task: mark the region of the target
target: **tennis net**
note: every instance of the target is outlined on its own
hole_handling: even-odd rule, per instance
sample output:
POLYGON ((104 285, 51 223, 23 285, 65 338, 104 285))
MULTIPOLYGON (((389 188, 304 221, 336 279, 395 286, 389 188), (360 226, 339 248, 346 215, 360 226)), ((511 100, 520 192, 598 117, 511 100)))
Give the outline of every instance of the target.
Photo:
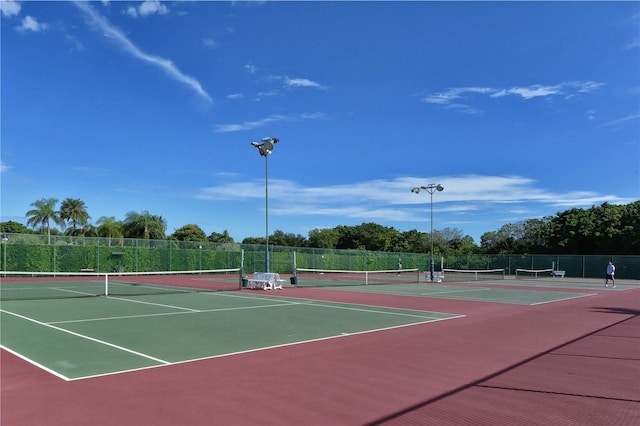
POLYGON ((198 292, 239 290, 241 286, 241 277, 240 268, 226 269, 185 271, 134 272, 115 272, 111 273, 89 272, 38 272, 0 271, 0 300, 50 299, 105 296, 127 296, 198 292))
POLYGON ((550 269, 525 269, 517 268, 515 274, 516 279, 534 279, 543 277, 548 278, 552 276, 553 269, 549 268, 550 269))
POLYGON ((400 284, 415 283, 419 282, 419 269, 413 269, 366 271, 344 270, 334 270, 303 268, 296 268, 296 285, 303 287, 319 287, 369 285, 390 284, 400 284))
POLYGON ((460 269, 449 269, 445 268, 443 271, 446 281, 474 281, 503 280, 506 278, 505 269, 470 270, 460 269))

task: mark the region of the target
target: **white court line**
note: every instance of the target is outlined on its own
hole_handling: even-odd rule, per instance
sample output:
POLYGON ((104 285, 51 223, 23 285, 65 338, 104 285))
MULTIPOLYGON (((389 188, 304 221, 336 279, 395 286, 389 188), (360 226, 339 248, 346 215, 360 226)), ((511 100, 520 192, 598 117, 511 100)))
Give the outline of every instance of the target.
MULTIPOLYGON (((582 297, 593 296, 597 294, 586 294, 576 293, 576 296, 572 296, 564 298, 555 299, 547 301, 532 303, 507 302, 499 299, 479 300, 477 301, 488 302, 507 303, 511 304, 515 303, 524 305, 531 306, 557 302, 561 301, 570 300, 582 297)), ((462 290, 458 291, 445 292, 427 293, 423 293, 420 295, 426 295, 443 294, 459 292, 464 292, 467 290, 462 290)), ((492 288, 476 288, 472 290, 492 290, 492 288)), ((514 291, 524 291, 519 289, 514 289, 514 291)), ((532 291, 538 291, 537 289, 532 291)), ((551 291, 546 293, 552 293, 551 291)))
MULTIPOLYGON (((365 306, 373 308, 385 309, 391 309, 399 311, 405 310, 405 311, 434 312, 432 311, 425 311, 420 309, 416 309, 393 307, 387 307, 375 305, 371 305, 360 303, 344 302, 330 301, 315 299, 301 298, 289 296, 285 296, 291 299, 308 301, 304 304, 323 306, 322 304, 337 304, 342 305, 365 306)), ((263 299, 277 299, 286 302, 286 300, 282 300, 281 297, 271 293, 272 294, 267 293, 262 296, 248 296, 234 295, 234 296, 225 294, 225 296, 242 298, 263 299)), ((415 296, 415 294, 409 293, 385 293, 382 294, 388 294, 406 296, 415 296)), ((456 316, 457 314, 437 311, 436 313, 456 316)), ((300 304, 302 303, 292 301, 289 303, 300 304)))
POLYGON ((575 299, 583 297, 595 296, 597 294, 591 293, 593 294, 584 294, 576 293, 577 295, 572 297, 568 297, 559 299, 549 300, 551 301, 538 302, 529 304, 529 306, 532 306, 545 304, 558 302, 562 301, 575 299))
MULTIPOLYGON (((130 315, 109 317, 84 319, 75 320, 55 321, 44 323, 42 324, 58 324, 79 323, 125 319, 129 319, 164 316, 189 314, 196 313, 211 313, 229 311, 238 311, 242 310, 284 307, 299 305, 316 306, 314 307, 348 310, 367 312, 389 315, 396 315, 420 318, 433 318, 432 316, 426 315, 411 314, 402 312, 388 312, 389 309, 396 311, 401 310, 419 312, 432 313, 429 311, 412 310, 403 308, 389 308, 367 305, 360 306, 368 306, 372 309, 357 308, 340 306, 333 306, 326 303, 338 303, 336 302, 327 302, 321 303, 285 301, 285 303, 241 307, 221 308, 202 310, 191 310, 183 312, 168 312, 149 314, 130 315)), ((162 305, 160 306, 170 307, 170 305, 162 305)))
POLYGON ((19 314, 4 310, 5 309, 0 309, 0 311, 5 313, 22 319, 28 321, 35 323, 42 326, 50 328, 82 338, 91 341, 136 355, 145 358, 152 360, 159 363, 166 364, 170 364, 170 362, 139 352, 117 345, 111 343, 78 333, 33 319, 19 314))
POLYGON ((456 293, 462 293, 475 291, 480 290, 490 290, 490 288, 484 288, 481 287, 477 288, 473 288, 461 290, 441 291, 425 293, 420 293, 420 295, 428 295, 426 296, 433 295, 447 294, 456 293))
MULTIPOLYGON (((96 318, 82 319, 76 320, 54 321, 46 323, 44 324, 55 324, 78 323, 113 320, 126 319, 167 316, 200 313, 213 313, 217 312, 242 310, 266 308, 277 307, 291 306, 293 303, 286 303, 282 304, 278 304, 262 305, 242 307, 224 308, 220 308, 204 310, 193 310, 181 312, 166 312, 150 314, 128 315, 110 317, 96 318)), ((297 303, 301 305, 305 303, 297 303)))
MULTIPOLYGON (((295 301, 282 300, 279 296, 269 296, 266 297, 272 297, 282 301, 282 302, 289 303, 293 305, 310 305, 325 308, 340 309, 375 313, 380 314, 402 315, 411 317, 422 318, 432 318, 427 316, 394 312, 388 312, 389 308, 395 311, 402 311, 423 312, 428 313, 431 311, 421 311, 417 309, 397 308, 371 305, 365 305, 356 303, 334 302, 325 300, 303 299, 298 300, 306 300, 306 303, 302 303, 295 301), (342 306, 331 306, 331 304, 342 305, 366 306, 372 309, 354 308, 350 308, 342 306)), ((234 296, 243 299, 253 299, 264 300, 264 297, 256 296, 234 296)))
MULTIPOLYGON (((184 360, 171 363, 170 365, 178 365, 231 356, 252 353, 266 350, 286 347, 341 338, 364 334, 401 328, 460 318, 464 318, 466 315, 458 315, 445 318, 431 319, 413 323, 367 330, 351 333, 342 333, 335 335, 319 338, 293 342, 234 352, 184 360)), ((167 365, 159 365, 119 371, 75 378, 68 380, 72 381, 88 379, 140 371, 155 368, 164 367, 167 365)))
MULTIPOLYGON (((441 313, 449 316, 445 318, 440 318, 400 312, 389 312, 381 309, 390 309, 398 311, 422 312, 416 310, 349 303, 326 301, 321 301, 301 298, 304 302, 279 299, 282 303, 256 306, 227 308, 204 310, 186 310, 182 312, 173 312, 105 318, 65 321, 45 323, 5 310, 0 311, 48 327, 137 355, 156 361, 162 365, 150 366, 95 375, 72 378, 68 378, 45 367, 25 357, 18 355, 27 361, 67 381, 72 381, 138 371, 165 366, 192 362, 228 356, 255 352, 263 350, 289 346, 381 331, 465 317, 465 315, 441 313), (257 348, 248 350, 174 362, 166 361, 107 342, 77 333, 52 325, 65 323, 99 321, 117 319, 135 318, 153 316, 175 315, 214 312, 292 306, 294 305, 309 305, 324 308, 352 310, 389 315, 397 315, 425 319, 424 321, 350 333, 346 333, 315 339, 257 348), (366 306, 372 309, 368 309, 331 305, 343 305, 366 306)), ((274 296, 243 296, 224 294, 217 294, 232 297, 245 298, 263 300, 277 298, 274 296)), ((116 298, 120 300, 133 302, 132 300, 116 298)), ((161 305, 171 309, 172 305, 161 305)), ((175 306, 174 308, 187 309, 175 306)), ((422 311, 426 314, 431 311, 422 311)))
POLYGON ((49 289, 59 291, 66 292, 88 296, 94 296, 97 294, 93 293, 88 293, 80 291, 73 290, 65 288, 53 287, 48 287, 49 289))
POLYGON ((165 307, 175 309, 180 309, 193 312, 199 312, 199 310, 190 308, 186 308, 174 305, 170 305, 150 302, 132 299, 127 299, 119 297, 117 297, 107 296, 107 299, 112 300, 117 300, 134 303, 145 304, 155 306, 165 307))
POLYGON ((0 347, 8 352, 21 359, 57 377, 66 381, 70 381, 71 379, 33 360, 28 358, 21 354, 1 344, 0 347))
MULTIPOLYGON (((388 315, 396 315, 409 317, 422 318, 434 318, 427 315, 422 315, 412 314, 400 312, 390 312, 386 310, 390 309, 395 310, 395 308, 390 308, 376 307, 381 310, 375 309, 369 309, 357 308, 338 306, 333 306, 321 304, 309 304, 309 306, 314 306, 322 308, 329 308, 336 309, 357 311, 388 315)), ((426 311, 422 311, 426 314, 432 312, 426 311)))

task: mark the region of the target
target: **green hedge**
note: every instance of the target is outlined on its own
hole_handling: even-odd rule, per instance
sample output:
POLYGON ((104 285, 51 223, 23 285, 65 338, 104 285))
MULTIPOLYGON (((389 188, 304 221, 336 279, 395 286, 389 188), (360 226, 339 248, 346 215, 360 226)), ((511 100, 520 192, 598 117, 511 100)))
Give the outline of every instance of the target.
MULTIPOLYGON (((29 234, 6 234, 2 244, 1 269, 9 271, 77 272, 86 269, 102 272, 124 271, 129 272, 172 271, 239 268, 244 251, 244 273, 261 272, 265 270, 265 247, 258 245, 224 244, 159 240, 112 239, 53 236, 52 243, 48 245, 46 236, 29 234)), ((558 270, 565 270, 568 277, 603 277, 607 262, 612 259, 616 265, 616 277, 630 279, 640 279, 640 255, 623 256, 543 255, 489 255, 471 254, 465 255, 435 256, 435 268, 472 269, 505 269, 509 275, 514 275, 517 268, 528 269, 547 269, 553 267, 558 270)), ((422 272, 429 269, 430 258, 429 254, 374 252, 355 250, 345 250, 285 247, 273 246, 270 250, 270 271, 292 275, 296 267, 305 268, 351 270, 395 270, 400 258, 404 268, 419 268, 422 272)))

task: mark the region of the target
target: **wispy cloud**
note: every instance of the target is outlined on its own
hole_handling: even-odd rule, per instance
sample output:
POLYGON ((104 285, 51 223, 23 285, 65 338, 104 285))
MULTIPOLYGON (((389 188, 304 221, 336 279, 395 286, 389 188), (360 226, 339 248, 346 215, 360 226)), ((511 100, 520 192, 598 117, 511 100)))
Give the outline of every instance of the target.
POLYGON ((126 52, 134 57, 159 68, 167 73, 170 77, 194 90, 200 96, 207 101, 212 102, 210 95, 204 90, 199 82, 195 78, 181 72, 175 64, 171 60, 145 53, 126 37, 126 36, 120 29, 110 24, 106 19, 96 12, 94 8, 86 2, 82 1, 75 1, 74 4, 83 11, 89 19, 91 24, 115 42, 121 48, 126 52))
POLYGON ((449 104, 458 99, 464 98, 466 93, 476 94, 474 93, 483 94, 492 94, 496 92, 496 89, 487 88, 479 87, 463 87, 459 88, 451 88, 446 91, 433 94, 428 96, 423 99, 425 102, 430 103, 436 104, 445 105, 449 104))
MULTIPOLYGON (((294 181, 278 179, 270 179, 269 198, 274 202, 269 212, 276 215, 319 216, 329 215, 383 221, 425 221, 424 207, 429 198, 414 195, 409 189, 424 184, 427 180, 423 177, 400 177, 392 180, 372 180, 340 185, 318 186, 304 186, 294 181), (293 205, 289 202, 293 199, 297 200, 293 205)), ((470 175, 457 177, 447 176, 432 178, 444 185, 445 190, 437 195, 438 210, 461 214, 490 210, 512 213, 520 211, 523 219, 530 218, 530 214, 536 206, 545 208, 588 207, 600 203, 627 203, 633 201, 606 194, 584 191, 554 192, 541 187, 532 179, 521 176, 495 176, 470 175)), ((201 199, 218 200, 243 200, 264 198, 264 192, 261 185, 253 181, 202 188, 196 196, 201 199)))
POLYGON ((85 50, 84 46, 77 37, 74 36, 69 34, 65 34, 64 36, 70 46, 72 51, 80 52, 85 50))
POLYGON ((248 130, 264 126, 273 122, 282 121, 288 119, 284 116, 278 115, 274 115, 260 120, 254 121, 248 121, 243 123, 237 124, 222 124, 216 125, 215 132, 218 133, 224 133, 248 130))
POLYGON ((305 78, 291 78, 287 76, 277 75, 271 75, 264 78, 270 81, 275 81, 282 82, 284 88, 313 88, 322 90, 326 90, 327 86, 321 84, 321 83, 305 78))
POLYGON ((603 85, 603 83, 588 81, 571 81, 553 85, 542 85, 538 84, 527 86, 521 86, 506 88, 478 87, 465 87, 451 88, 445 91, 428 95, 422 99, 426 103, 438 105, 452 109, 458 109, 464 112, 474 113, 479 111, 468 104, 468 100, 474 96, 486 96, 490 98, 499 98, 509 96, 515 96, 527 100, 542 97, 560 96, 571 97, 578 93, 588 93, 595 90, 603 85))
POLYGON ((313 113, 304 113, 299 116, 295 116, 273 115, 263 119, 254 121, 248 121, 237 124, 219 124, 215 126, 215 133, 225 133, 248 130, 258 128, 275 122, 284 121, 309 120, 314 120, 326 118, 326 114, 319 112, 313 113))
POLYGON ((11 168, 7 164, 1 161, 0 162, 0 173, 8 172, 7 171, 11 168))
POLYGON ((294 78, 284 77, 284 85, 289 88, 294 87, 308 87, 322 89, 326 89, 326 87, 314 81, 308 79, 302 78, 294 78))
POLYGON ((257 93, 255 97, 255 101, 261 101, 263 98, 267 97, 271 97, 279 95, 279 92, 276 90, 271 90, 267 91, 262 91, 257 93))
POLYGON ((630 43, 625 46, 625 49, 631 49, 640 48, 640 39, 635 39, 630 43))
POLYGON ((632 114, 625 117, 607 122, 602 125, 605 126, 609 126, 618 124, 629 121, 636 120, 640 120, 640 114, 632 114))
POLYGON ((212 39, 208 38, 204 39, 203 40, 203 46, 207 48, 214 49, 219 47, 220 45, 219 43, 212 39))

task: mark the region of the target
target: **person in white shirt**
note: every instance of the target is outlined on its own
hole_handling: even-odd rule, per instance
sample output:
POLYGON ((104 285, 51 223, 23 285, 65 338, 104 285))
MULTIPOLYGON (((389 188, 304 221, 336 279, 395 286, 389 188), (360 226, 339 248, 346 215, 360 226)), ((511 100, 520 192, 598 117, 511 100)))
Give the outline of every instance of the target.
POLYGON ((610 279, 612 282, 612 288, 615 288, 615 267, 611 261, 609 261, 607 266, 606 273, 606 278, 604 287, 607 287, 610 279))

